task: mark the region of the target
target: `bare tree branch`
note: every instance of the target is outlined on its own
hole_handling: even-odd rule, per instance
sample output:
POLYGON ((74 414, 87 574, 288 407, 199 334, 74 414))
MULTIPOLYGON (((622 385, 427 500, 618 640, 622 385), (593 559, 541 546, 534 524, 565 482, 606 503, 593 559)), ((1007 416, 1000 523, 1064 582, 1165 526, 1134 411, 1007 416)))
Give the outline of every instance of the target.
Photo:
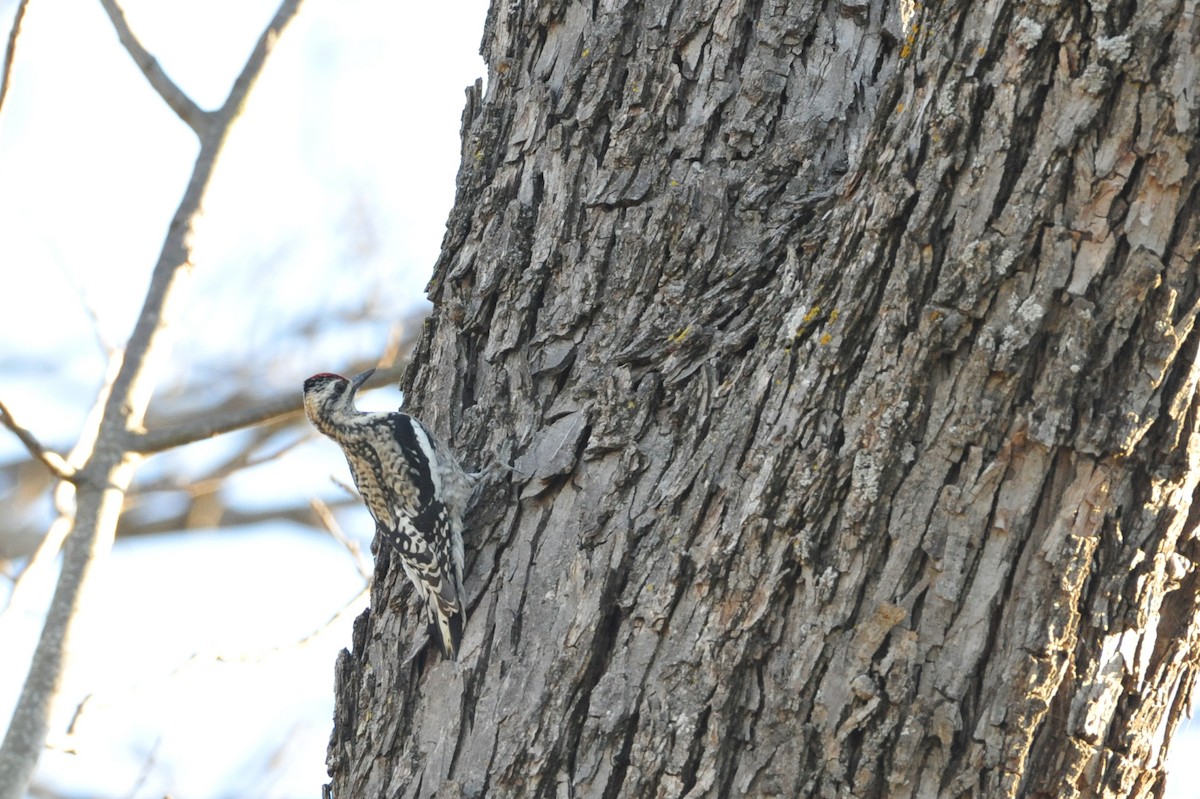
POLYGON ((49 787, 35 783, 29 787, 28 796, 32 799, 72 799, 67 794, 61 793, 49 787))
MULTIPOLYGON (((214 525, 223 529, 247 526, 269 522, 292 522, 299 525, 324 529, 322 519, 308 504, 257 510, 239 510, 227 507, 220 508, 214 525)), ((130 537, 155 534, 174 533, 189 529, 189 521, 196 518, 195 508, 190 502, 184 509, 166 516, 142 520, 128 514, 123 516, 117 530, 117 537, 130 537)), ((345 499, 330 503, 330 507, 340 509, 354 506, 357 501, 345 499)))
MULTIPOLYGON (((83 590, 95 559, 110 549, 124 499, 140 459, 128 445, 128 431, 142 427, 164 347, 161 343, 173 290, 190 266, 191 246, 196 220, 223 144, 251 86, 260 71, 271 44, 297 11, 301 0, 284 0, 220 111, 208 125, 193 124, 199 110, 178 91, 163 96, 200 137, 200 151, 185 193, 172 219, 137 320, 123 353, 118 356, 116 376, 96 401, 101 410, 93 435, 83 435, 70 460, 83 465, 79 470, 73 524, 63 552, 61 572, 30 667, 0 750, 0 799, 21 799, 30 783, 50 728, 50 707, 62 684, 64 644, 76 617, 83 590)), ((139 62, 160 94, 170 83, 153 62, 151 69, 144 60, 139 62)), ((101 0, 112 16, 111 0, 101 0)), ((138 60, 140 45, 130 53, 138 60)))
POLYGON ((0 80, 0 109, 2 109, 4 101, 7 95, 15 53, 15 49, 26 9, 29 0, 20 0, 15 13, 8 40, 5 55, 3 76, 0 80))
POLYGON ((75 471, 62 456, 45 448, 30 431, 18 424, 4 403, 0 400, 0 423, 12 431, 34 458, 43 463, 56 477, 69 482, 74 482, 76 476, 75 471))
POLYGON ((30 585, 37 582, 39 575, 44 575, 52 569, 65 540, 70 531, 71 523, 69 518, 59 517, 51 525, 39 542, 36 548, 22 570, 16 576, 14 584, 5 604, 0 610, 0 618, 14 607, 21 607, 26 592, 31 590, 30 585))
POLYGON ((114 0, 100 0, 114 27, 121 43, 129 53, 155 90, 175 113, 199 135, 203 136, 210 117, 209 113, 202 109, 167 76, 155 57, 147 51, 131 30, 121 9, 114 0))
POLYGON ((284 419, 298 414, 303 410, 300 396, 285 396, 275 398, 254 406, 217 416, 206 416, 177 423, 173 425, 134 436, 130 442, 131 448, 143 454, 153 454, 210 438, 222 434, 237 431, 260 424, 284 419))
MULTIPOLYGON (((133 437, 129 444, 132 449, 143 454, 152 454, 267 422, 283 419, 301 413, 303 409, 302 395, 298 390, 292 394, 275 398, 255 406, 218 415, 208 414, 202 417, 179 422, 158 430, 153 430, 133 437)), ((363 389, 376 388, 397 381, 403 373, 405 362, 377 371, 365 385, 363 389)))
POLYGON ((266 59, 276 42, 278 35, 298 10, 301 0, 283 0, 274 17, 261 36, 241 72, 236 79, 225 102, 217 113, 227 119, 235 118, 240 113, 246 98, 266 59))

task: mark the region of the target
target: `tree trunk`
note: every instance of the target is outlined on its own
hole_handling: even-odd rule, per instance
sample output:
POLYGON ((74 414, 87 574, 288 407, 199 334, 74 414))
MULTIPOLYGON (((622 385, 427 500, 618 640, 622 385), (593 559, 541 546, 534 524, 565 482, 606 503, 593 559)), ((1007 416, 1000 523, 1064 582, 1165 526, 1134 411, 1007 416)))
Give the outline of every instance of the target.
POLYGON ((1183 715, 1196 674, 1198 511, 1188 514, 1199 476, 1197 313, 1198 20, 1195 2, 944 2, 556 2, 494 3, 484 37, 489 93, 468 92, 459 193, 430 292, 436 305, 404 387, 413 408, 474 467, 496 456, 521 470, 510 482, 493 482, 468 520, 468 620, 461 661, 403 657, 422 633, 399 570, 382 563, 372 602, 337 670, 338 711, 329 759, 334 797, 459 796, 655 797, 782 796, 854 797, 1161 796, 1166 745, 1183 715))

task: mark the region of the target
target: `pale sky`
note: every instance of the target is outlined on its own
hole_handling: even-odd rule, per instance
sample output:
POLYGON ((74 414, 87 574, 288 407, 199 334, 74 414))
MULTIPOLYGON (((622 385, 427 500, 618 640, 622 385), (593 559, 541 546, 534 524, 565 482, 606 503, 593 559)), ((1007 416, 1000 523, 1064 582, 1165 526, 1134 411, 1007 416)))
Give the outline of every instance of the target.
MULTIPOLYGON (((307 0, 272 54, 217 169, 193 259, 195 268, 162 396, 181 391, 223 391, 222 375, 238 380, 251 368, 264 393, 298 390, 303 377, 382 352, 392 324, 421 303, 453 196, 464 88, 485 72, 477 51, 487 4, 478 0, 423 5, 366 0, 307 0), (323 321, 323 335, 298 347, 297 324, 323 321), (359 309, 365 296, 372 298, 371 318, 351 325, 336 320, 359 309)), ((348 554, 325 535, 278 525, 121 541, 93 583, 72 649, 68 681, 38 782, 65 794, 94 797, 319 796, 332 714, 333 663, 364 600, 302 647, 297 644, 358 594, 363 584, 348 554), (75 708, 87 698, 73 737, 64 734, 75 708)), ((5 288, 0 324, 0 396, 25 425, 58 449, 72 444, 103 376, 108 348, 126 338, 197 149, 193 134, 157 97, 121 46, 96 0, 30 2, 19 43, 10 91, 0 115, 0 267, 5 288)), ((122 5, 133 30, 176 82, 204 108, 219 104, 276 6, 274 0, 128 0, 122 5)), ((283 496, 337 496, 329 475, 346 476, 337 447, 314 439, 274 464, 251 471, 229 488, 242 504, 269 506, 283 496)), ((55 577, 44 575, 0 617, 0 718, 7 724, 55 577)), ((221 455, 219 439, 164 456, 186 471, 221 455)), ((363 510, 340 518, 365 547, 373 530, 363 510)), ((364 407, 395 408, 401 399, 394 390, 367 394, 364 407)), ((11 461, 22 453, 13 436, 0 432, 0 458, 11 461)), ((16 3, 0 2, 4 38, 16 3)), ((142 471, 152 475, 164 460, 150 460, 142 471)), ((0 608, 11 585, 0 577, 0 608)))

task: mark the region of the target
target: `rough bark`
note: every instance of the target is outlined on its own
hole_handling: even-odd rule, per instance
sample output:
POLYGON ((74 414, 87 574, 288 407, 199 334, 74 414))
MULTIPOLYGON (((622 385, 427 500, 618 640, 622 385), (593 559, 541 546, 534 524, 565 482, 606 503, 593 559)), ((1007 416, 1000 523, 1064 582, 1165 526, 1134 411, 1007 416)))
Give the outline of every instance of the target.
POLYGON ((469 522, 469 617, 461 662, 402 658, 419 626, 396 571, 381 563, 371 609, 339 662, 330 792, 337 797, 456 796, 698 797, 738 795, 847 797, 1161 796, 1165 751, 1194 683, 1198 634, 1196 515, 1188 512, 1200 476, 1197 401, 1197 56, 1200 28, 1194 1, 1055 3, 726 2, 494 3, 484 37, 489 92, 469 91, 458 196, 430 292, 436 308, 406 381, 406 397, 470 461, 513 458, 522 475, 489 489, 469 522))

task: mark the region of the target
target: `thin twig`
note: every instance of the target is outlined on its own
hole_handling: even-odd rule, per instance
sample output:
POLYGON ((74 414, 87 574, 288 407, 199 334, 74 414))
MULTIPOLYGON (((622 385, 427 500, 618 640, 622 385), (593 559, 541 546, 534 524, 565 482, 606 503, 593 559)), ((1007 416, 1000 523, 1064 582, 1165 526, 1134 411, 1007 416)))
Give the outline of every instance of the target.
POLYGON ((69 482, 74 482, 76 477, 75 471, 62 456, 45 448, 30 431, 18 424, 4 403, 0 400, 0 422, 14 433, 33 457, 43 463, 56 477, 69 482))
POLYGON ((114 27, 121 43, 144 74, 153 88, 173 111, 200 136, 203 136, 208 123, 209 115, 202 109, 168 77, 156 59, 144 47, 131 30, 121 9, 114 0, 100 0, 114 27))
POLYGON ((15 13, 8 40, 5 55, 3 76, 0 80, 0 108, 2 108, 9 88, 16 44, 20 31, 28 0, 20 0, 15 13))
POLYGON ((256 454, 262 442, 292 428, 287 425, 263 425, 253 431, 253 437, 258 440, 245 447, 233 458, 217 466, 205 475, 190 480, 180 475, 174 475, 145 486, 140 485, 134 486, 134 496, 140 496, 155 490, 184 491, 193 497, 217 492, 231 476, 241 471, 255 468, 278 459, 307 440, 309 436, 297 435, 284 445, 266 453, 256 454))
POLYGON ((256 653, 244 653, 233 655, 223 655, 218 653, 214 659, 218 662, 232 663, 241 662, 259 662, 270 656, 279 654, 290 649, 299 649, 309 644, 330 628, 349 612, 357 609, 370 590, 371 585, 367 584, 353 597, 323 623, 302 637, 292 642, 278 645, 256 653))
POLYGON ((147 754, 146 759, 137 778, 126 795, 126 799, 132 799, 137 796, 141 789, 149 779, 157 765, 158 755, 162 741, 162 736, 158 736, 150 750, 147 754))
MULTIPOLYGON (((207 470, 203 475, 193 476, 168 472, 151 481, 137 482, 131 487, 131 498, 138 498, 159 491, 184 491, 193 497, 217 491, 229 477, 237 472, 271 460, 276 452, 255 456, 259 449, 269 440, 294 427, 290 424, 277 422, 264 424, 248 429, 244 440, 239 442, 233 454, 207 470)), ((297 435, 294 440, 277 451, 283 452, 303 440, 303 436, 297 435)))
POLYGON ((53 252, 53 261, 65 280, 72 288, 84 313, 87 317, 90 324, 93 336, 101 352, 110 361, 117 349, 105 339, 99 313, 89 298, 82 281, 68 270, 62 260, 57 248, 50 242, 46 242, 53 252))
POLYGON ((166 470, 154 480, 136 482, 130 489, 130 498, 135 503, 157 492, 183 492, 194 498, 219 491, 230 477, 242 470, 256 468, 258 464, 268 463, 302 443, 307 437, 294 429, 299 426, 285 423, 271 423, 248 429, 246 439, 239 442, 233 456, 213 465, 203 475, 193 476, 166 470), (288 443, 262 455, 257 455, 259 448, 269 440, 289 430, 297 433, 288 443))
POLYGON ((356 501, 362 500, 356 489, 341 479, 334 475, 330 475, 331 482, 345 492, 347 496, 356 501))
POLYGON ((348 537, 341 528, 328 505, 317 497, 310 498, 310 504, 327 531, 337 542, 345 548, 352 558, 360 575, 369 582, 372 578, 372 568, 370 563, 363 554, 362 550, 358 543, 348 537))
POLYGON ((80 721, 87 706, 94 697, 94 693, 88 693, 78 704, 68 725, 66 732, 67 737, 75 735, 77 726, 80 721))
POLYGON ((194 652, 177 665, 166 675, 166 679, 173 679, 196 665, 209 662, 230 664, 239 663, 257 663, 290 650, 303 648, 318 638, 348 613, 360 608, 370 589, 369 580, 355 595, 346 602, 326 620, 298 639, 268 647, 255 652, 222 653, 218 651, 207 650, 194 652))

